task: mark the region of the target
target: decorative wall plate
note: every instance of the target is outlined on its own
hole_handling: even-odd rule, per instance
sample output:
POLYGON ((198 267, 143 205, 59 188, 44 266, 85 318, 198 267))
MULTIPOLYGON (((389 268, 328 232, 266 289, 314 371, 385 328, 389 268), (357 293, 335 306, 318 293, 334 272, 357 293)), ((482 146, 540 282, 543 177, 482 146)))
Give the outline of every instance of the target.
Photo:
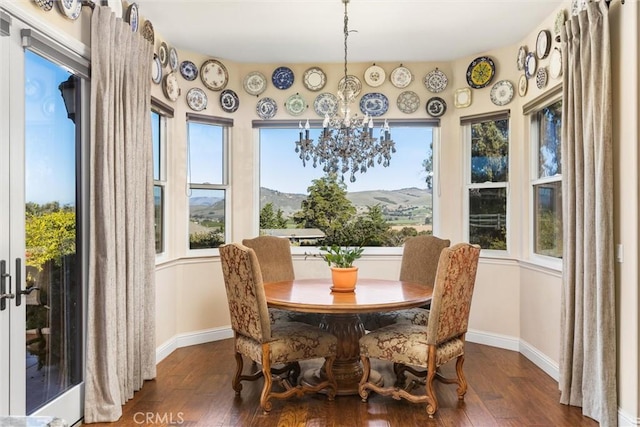
POLYGON ((221 92, 220 97, 220 105, 222 110, 228 113, 232 113, 236 111, 239 107, 239 98, 235 91, 230 89, 226 89, 221 92))
POLYGON ((554 28, 555 40, 558 42, 562 41, 561 40, 561 32, 563 31, 563 27, 566 20, 565 13, 565 11, 566 10, 562 9, 557 13, 554 24, 554 28))
POLYGON ((557 47, 555 47, 550 55, 549 72, 550 76, 555 79, 559 78, 562 74, 562 59, 561 50, 557 47))
POLYGON ((53 7, 54 0, 34 0, 35 2, 39 7, 45 11, 50 11, 53 7))
POLYGON ((367 84, 371 87, 379 87, 385 82, 386 78, 386 73, 382 67, 381 67, 374 64, 367 68, 364 73, 364 79, 367 84))
POLYGON ((493 60, 489 57, 485 56, 481 56, 474 59, 468 67, 466 74, 467 82, 470 87, 477 89, 483 88, 490 84, 496 72, 493 60))
POLYGON ((547 84, 547 77, 548 79, 547 71, 546 67, 540 67, 537 72, 536 75, 536 85, 539 89, 543 89, 547 84))
POLYGON ((454 93, 454 106, 457 108, 465 108, 471 105, 472 97, 471 93, 471 89, 467 87, 463 88, 456 89, 454 93))
POLYGON ((103 0, 102 3, 103 6, 107 6, 111 8, 112 12, 115 14, 116 18, 122 18, 123 16, 123 8, 121 0, 103 0))
POLYGON ((518 93, 520 97, 524 97, 526 94, 528 87, 528 80, 525 74, 522 74, 519 79, 518 84, 518 93))
POLYGON ((160 60, 158 56, 154 54, 154 57, 152 61, 151 72, 151 76, 152 82, 156 84, 160 84, 162 80, 162 65, 160 60))
POLYGON ((292 70, 287 67, 283 66, 275 69, 272 74, 272 82, 276 88, 283 90, 290 88, 293 84, 294 80, 294 74, 292 70))
POLYGON ((541 30, 538 34, 536 44, 536 53, 538 58, 543 59, 547 57, 550 51, 551 45, 551 33, 547 30, 541 30))
POLYGON ((206 93, 201 88, 195 87, 190 89, 187 93, 186 98, 187 104, 192 110, 196 111, 200 111, 204 110, 207 106, 208 101, 206 93))
POLYGON ((133 32, 137 32, 139 27, 139 9, 137 3, 132 3, 128 6, 125 17, 125 21, 129 23, 133 32))
POLYGON ((178 70, 179 64, 178 54, 176 49, 172 47, 169 50, 168 60, 168 64, 170 68, 174 72, 178 70))
POLYGON ((572 0, 571 9, 571 15, 574 16, 578 15, 580 11, 585 10, 587 6, 588 0, 572 0))
POLYGON ((157 55, 160 61, 162 66, 166 66, 168 63, 169 55, 168 51, 169 51, 167 44, 165 42, 161 42, 161 43, 158 49, 158 55, 157 55))
POLYGON ((153 25, 150 20, 145 20, 145 21, 142 27, 141 32, 142 36, 151 43, 154 44, 155 40, 155 37, 153 25))
POLYGON ((424 79, 424 83, 426 87, 430 92, 437 93, 444 91, 446 89, 448 82, 448 78, 443 72, 436 68, 425 75, 424 79))
POLYGON ((326 76, 324 72, 318 67, 311 67, 304 72, 303 79, 303 83, 305 87, 309 90, 314 91, 319 91, 325 86, 326 82, 326 76))
POLYGON ((529 52, 527 55, 525 63, 525 74, 527 78, 531 78, 535 75, 537 68, 537 60, 535 55, 533 52, 529 52))
POLYGON ((246 75, 243 81, 243 88, 248 94, 258 96, 266 90, 267 84, 267 80, 265 76, 261 73, 257 71, 253 71, 246 75))
POLYGON ((361 93, 362 85, 360 79, 353 75, 346 75, 346 81, 344 76, 341 80, 338 85, 338 90, 342 92, 345 88, 352 91, 355 98, 361 93))
POLYGON ((202 83, 209 89, 215 91, 219 91, 225 88, 228 82, 228 73, 226 68, 220 61, 213 59, 209 59, 203 63, 200 69, 200 75, 202 83))
POLYGON ((258 115, 261 119, 271 119, 276 115, 277 111, 277 106, 276 101, 268 97, 264 97, 258 101, 256 107, 256 111, 258 115))
POLYGON ((432 97, 427 101, 426 106, 426 111, 430 116, 435 117, 439 117, 443 115, 446 111, 447 106, 445 100, 439 97, 432 97))
POLYGON ((163 84, 162 86, 164 94, 166 98, 172 101, 176 101, 180 95, 180 90, 176 74, 172 72, 164 76, 163 80, 163 84))
POLYGON ((285 107, 287 111, 290 115, 297 116, 305 112, 307 106, 306 102, 302 96, 296 93, 296 94, 289 96, 285 103, 285 107))
POLYGON ((490 93, 490 98, 493 103, 498 106, 503 106, 507 104, 512 100, 514 93, 514 88, 512 82, 508 80, 501 80, 492 86, 490 93))
POLYGON ((198 74, 198 69, 196 65, 191 61, 186 60, 181 62, 180 67, 180 73, 184 79, 188 81, 192 81, 196 79, 198 74))
POLYGON ((405 114, 409 114, 413 113, 418 110, 420 104, 420 100, 418 94, 412 91, 404 91, 398 95, 397 102, 398 109, 405 114))
POLYGON ((381 116, 387 112, 389 107, 389 103, 388 99, 384 94, 380 93, 368 93, 363 95, 361 99, 359 104, 361 112, 370 116, 371 117, 377 117, 381 116))
POLYGON ((520 46, 517 57, 517 69, 521 71, 524 70, 527 52, 527 50, 526 46, 520 46))
POLYGON ((400 65, 394 69, 391 73, 390 78, 391 83, 397 88, 404 88, 408 86, 413 80, 413 75, 410 70, 406 67, 400 65))
POLYGON ((65 17, 72 20, 76 20, 80 16, 81 10, 82 5, 80 0, 58 0, 57 2, 59 10, 65 17))
POLYGON ((314 101, 314 110, 319 116, 324 117, 328 114, 333 115, 337 113, 338 107, 338 100, 336 96, 331 93, 326 92, 318 95, 314 101))

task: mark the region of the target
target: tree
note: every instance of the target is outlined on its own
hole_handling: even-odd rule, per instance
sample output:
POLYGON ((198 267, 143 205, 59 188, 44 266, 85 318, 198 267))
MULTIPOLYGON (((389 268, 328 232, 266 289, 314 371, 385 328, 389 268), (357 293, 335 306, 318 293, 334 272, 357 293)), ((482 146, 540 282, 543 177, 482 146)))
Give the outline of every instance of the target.
POLYGON ((76 250, 76 219, 75 210, 71 207, 66 206, 62 208, 56 203, 41 205, 29 202, 26 207, 25 232, 25 243, 27 250, 26 265, 36 267, 40 272, 47 261, 52 261, 59 265, 63 256, 74 254, 76 250))
POLYGON ((284 217, 282 209, 278 209, 277 212, 274 212, 274 207, 272 202, 269 202, 261 209, 260 214, 259 225, 260 223, 260 229, 279 229, 286 228, 287 224, 287 221, 284 217))
POLYGON ((357 217, 354 222, 350 225, 350 234, 352 237, 352 242, 364 246, 386 246, 388 243, 387 233, 390 228, 384 217, 381 205, 367 206, 368 211, 365 215, 357 217))
POLYGON ((294 222, 304 228, 317 228, 323 231, 326 236, 324 243, 328 245, 334 244, 343 245, 354 244, 348 230, 349 221, 356 215, 356 210, 347 197, 346 186, 343 182, 339 182, 336 174, 328 174, 323 177, 312 181, 312 185, 307 189, 309 194, 301 204, 301 210, 293 215, 294 222))

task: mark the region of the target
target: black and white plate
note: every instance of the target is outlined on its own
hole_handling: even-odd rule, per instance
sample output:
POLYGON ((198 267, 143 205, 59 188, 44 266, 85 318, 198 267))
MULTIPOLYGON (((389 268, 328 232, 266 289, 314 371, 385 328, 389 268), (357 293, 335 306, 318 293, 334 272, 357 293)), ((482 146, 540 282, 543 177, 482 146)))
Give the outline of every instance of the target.
POLYGON ((37 5, 42 9, 45 11, 50 11, 53 7, 54 0, 34 0, 37 5))
POLYGON ((432 117, 439 117, 443 115, 446 111, 447 107, 446 103, 443 98, 437 97, 432 97, 427 101, 426 106, 426 112, 432 117))
POLYGON ((232 113, 236 111, 239 107, 239 98, 237 94, 232 89, 226 89, 221 92, 220 97, 220 105, 223 111, 228 113, 232 113))
POLYGON ((186 98, 187 104, 192 110, 196 111, 200 111, 204 110, 207 106, 208 100, 206 93, 201 88, 195 87, 190 89, 187 93, 186 98))
POLYGON ((200 69, 200 76, 203 83, 209 90, 219 91, 225 88, 228 82, 229 75, 225 66, 219 61, 211 58, 203 63, 200 69))
POLYGON ((308 89, 312 91, 319 91, 325 86, 326 82, 326 76, 322 69, 318 67, 311 67, 304 72, 303 79, 304 86, 308 89))
POLYGON ((271 119, 276 115, 278 108, 275 100, 269 97, 265 97, 260 99, 257 103, 256 107, 256 111, 258 115, 261 119, 271 119))
POLYGON ((512 82, 508 80, 501 80, 493 85, 490 92, 490 98, 493 103, 498 106, 502 106, 508 104, 512 100, 514 93, 514 88, 512 82))
POLYGON ((272 74, 272 82, 276 88, 283 90, 290 88, 293 84, 294 80, 294 74, 292 70, 287 67, 283 66, 275 69, 272 74))
POLYGON ((246 75, 243 82, 243 88, 248 94, 258 96, 266 90, 267 84, 267 79, 263 74, 258 71, 253 71, 246 75))
POLYGON ((314 110, 319 116, 324 117, 328 114, 329 116, 336 114, 338 109, 338 100, 336 96, 331 93, 326 92, 318 95, 314 101, 314 110))
POLYGON ((402 112, 406 114, 410 114, 418 110, 420 104, 420 100, 418 94, 412 91, 404 91, 398 95, 397 102, 398 109, 402 112))
POLYGON ((161 42, 161 43, 158 49, 158 57, 162 65, 163 66, 167 66, 169 59, 169 50, 167 45, 165 42, 161 42))
POLYGON ((537 72, 536 75, 536 85, 539 89, 543 89, 547 84, 548 80, 548 76, 546 67, 540 67, 537 72))
POLYGON ((363 95, 361 99, 359 104, 361 112, 368 115, 372 117, 377 117, 381 116, 387 112, 389 107, 389 103, 388 99, 384 94, 380 93, 368 93, 363 95))
POLYGON ((446 75, 440 70, 437 68, 427 73, 424 79, 424 83, 426 87, 430 92, 435 93, 439 93, 445 90, 448 83, 448 79, 446 75))
POLYGON ((180 73, 184 79, 188 81, 192 81, 196 79, 198 75, 198 69, 196 65, 191 61, 185 60, 180 65, 180 73))

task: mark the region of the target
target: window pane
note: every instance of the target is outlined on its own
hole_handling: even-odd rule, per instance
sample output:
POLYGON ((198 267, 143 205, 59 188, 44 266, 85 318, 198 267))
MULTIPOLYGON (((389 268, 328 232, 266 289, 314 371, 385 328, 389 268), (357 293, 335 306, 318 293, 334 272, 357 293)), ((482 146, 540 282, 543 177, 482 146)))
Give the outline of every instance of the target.
POLYGON ((159 253, 163 252, 163 223, 164 201, 164 190, 162 186, 156 185, 154 187, 154 214, 155 222, 154 220, 155 234, 155 243, 156 253, 159 253))
POLYGON ((471 183, 497 182, 506 182, 508 178, 508 119, 490 121, 471 124, 471 183))
POLYGON ((469 190, 469 242, 475 244, 479 244, 483 249, 506 250, 506 204, 507 206, 506 188, 475 188, 469 190))
POLYGON ((539 133, 538 176, 540 178, 561 174, 561 147, 562 101, 558 101, 550 106, 546 107, 537 113, 537 120, 539 127, 539 133))
MULTIPOLYGON (((276 129, 266 128, 260 130, 260 227, 262 233, 286 235, 295 243, 303 245, 329 244, 377 246, 400 246, 406 237, 420 233, 431 234, 433 213, 432 196, 432 155, 433 129, 429 127, 391 128, 391 133, 397 150, 391 157, 390 166, 386 168, 377 163, 364 173, 356 174, 356 182, 350 182, 350 173, 340 176, 329 177, 322 171, 322 165, 313 166, 313 159, 308 159, 306 168, 295 151, 295 142, 299 137, 299 129, 276 129)), ((317 141, 320 129, 311 129, 310 137, 317 141)))
POLYGON ((534 243, 535 253, 558 258, 562 258, 562 228, 561 181, 556 182, 534 185, 535 232, 534 243))
POLYGON ((193 189, 189 198, 189 239, 190 249, 216 248, 225 243, 224 241, 225 221, 225 190, 211 189, 193 189))
POLYGON ((153 155, 153 179, 156 181, 161 180, 161 131, 160 127, 161 123, 160 116, 158 113, 151 111, 152 133, 153 155))
POLYGON ((224 184, 223 179, 223 127, 215 125, 199 123, 189 122, 188 127, 189 149, 189 183, 212 184, 224 184))

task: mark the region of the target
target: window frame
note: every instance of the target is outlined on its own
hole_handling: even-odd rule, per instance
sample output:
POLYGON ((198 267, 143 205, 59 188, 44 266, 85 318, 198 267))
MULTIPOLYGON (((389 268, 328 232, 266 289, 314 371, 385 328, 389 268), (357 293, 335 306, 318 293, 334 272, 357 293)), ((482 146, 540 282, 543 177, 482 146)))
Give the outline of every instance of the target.
POLYGON ((535 208, 536 204, 535 199, 535 187, 542 184, 554 182, 558 182, 562 183, 562 174, 557 174, 553 176, 540 178, 538 176, 538 156, 540 139, 539 130, 538 113, 543 109, 559 101, 563 100, 562 85, 561 83, 523 106, 523 114, 528 117, 529 135, 529 139, 530 143, 529 152, 530 161, 529 166, 530 172, 527 184, 528 198, 529 203, 528 206, 529 218, 528 222, 529 230, 527 250, 529 261, 537 265, 557 271, 562 271, 563 265, 563 259, 541 254, 535 252, 535 235, 536 217, 535 208))
POLYGON ((186 222, 185 248, 187 255, 191 257, 212 256, 218 256, 219 252, 218 247, 210 248, 192 249, 190 246, 189 230, 190 212, 189 199, 191 190, 220 190, 224 192, 225 207, 224 208, 224 243, 231 243, 232 220, 231 216, 232 197, 231 174, 230 167, 231 163, 230 154, 230 145, 231 133, 233 125, 233 119, 205 115, 193 113, 186 113, 185 125, 186 127, 186 151, 187 171, 185 179, 185 194, 187 203, 185 220, 186 222), (217 126, 222 129, 222 156, 221 167, 222 165, 221 183, 194 183, 190 182, 191 167, 189 125, 190 123, 194 123, 206 125, 217 126))
MULTIPOLYGON (((386 119, 393 132, 393 127, 432 127, 432 167, 433 171, 432 188, 432 233, 437 236, 440 225, 439 205, 440 189, 440 154, 441 134, 440 119, 434 118, 427 118, 423 119, 386 119)), ((260 195, 260 131, 265 128, 298 129, 300 120, 252 120, 252 126, 254 130, 255 162, 254 168, 257 172, 254 179, 254 209, 252 225, 253 235, 259 235, 260 195)), ((393 247, 388 246, 382 247, 373 247, 369 246, 364 248, 363 255, 386 256, 402 255, 403 246, 393 247)), ((292 255, 320 255, 319 246, 291 246, 292 255)), ((322 128, 322 120, 309 120, 310 126, 316 128, 322 128)), ((292 151, 294 141, 292 140, 292 151)))
MULTIPOLYGON (((153 188, 160 187, 162 192, 162 210, 161 251, 156 253, 156 263, 163 261, 166 257, 168 252, 167 247, 168 242, 167 235, 167 226, 168 222, 167 217, 169 211, 168 206, 170 199, 167 192, 168 187, 168 169, 169 165, 167 161, 168 133, 168 121, 174 117, 174 109, 156 98, 152 96, 151 103, 151 113, 159 115, 159 160, 159 175, 158 179, 153 175, 153 188)), ((154 142, 154 151, 155 149, 155 140, 154 142)))
POLYGON ((482 247, 481 256, 488 258, 502 258, 509 257, 511 253, 512 238, 511 237, 511 217, 510 185, 512 169, 512 152, 511 148, 512 140, 512 126, 509 109, 505 110, 460 117, 460 123, 462 135, 463 147, 463 180, 462 223, 463 236, 466 241, 470 241, 470 224, 469 220, 470 208, 469 191, 475 189, 504 188, 506 193, 506 205, 505 207, 506 215, 505 221, 506 225, 506 250, 488 249, 482 247), (508 141, 509 147, 507 164, 508 170, 507 181, 494 182, 472 183, 471 168, 472 125, 478 123, 499 120, 508 120, 508 141))

